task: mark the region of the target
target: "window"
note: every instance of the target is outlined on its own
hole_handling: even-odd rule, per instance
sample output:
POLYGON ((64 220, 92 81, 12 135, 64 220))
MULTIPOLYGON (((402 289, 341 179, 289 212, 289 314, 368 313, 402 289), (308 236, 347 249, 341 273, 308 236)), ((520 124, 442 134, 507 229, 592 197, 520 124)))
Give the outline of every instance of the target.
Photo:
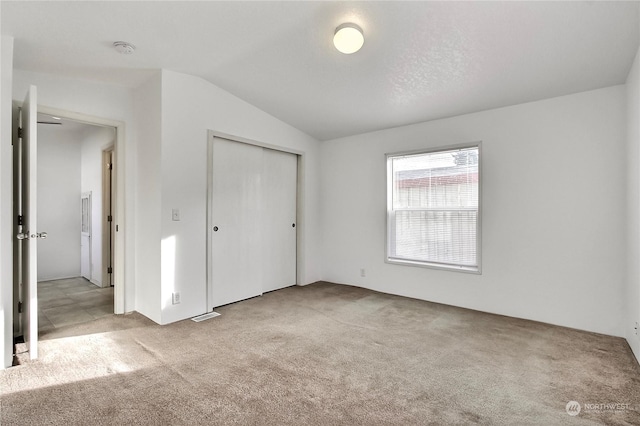
POLYGON ((444 268, 473 272, 479 272, 480 222, 479 197, 480 187, 480 145, 474 145, 427 152, 387 155, 388 178, 387 237, 387 262, 444 268))
POLYGON ((90 193, 86 193, 81 195, 81 209, 82 207, 81 216, 81 232, 85 234, 90 234, 90 230, 91 198, 90 193))

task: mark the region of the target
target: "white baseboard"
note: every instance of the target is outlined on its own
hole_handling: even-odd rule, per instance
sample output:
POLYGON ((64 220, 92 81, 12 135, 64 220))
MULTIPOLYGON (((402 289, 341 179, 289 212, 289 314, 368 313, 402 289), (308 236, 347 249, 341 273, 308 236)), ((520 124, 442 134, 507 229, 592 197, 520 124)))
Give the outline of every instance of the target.
POLYGON ((42 278, 38 277, 37 281, 39 282, 48 281, 52 281, 59 280, 77 278, 78 276, 76 275, 74 275, 72 276, 51 277, 46 277, 42 278))

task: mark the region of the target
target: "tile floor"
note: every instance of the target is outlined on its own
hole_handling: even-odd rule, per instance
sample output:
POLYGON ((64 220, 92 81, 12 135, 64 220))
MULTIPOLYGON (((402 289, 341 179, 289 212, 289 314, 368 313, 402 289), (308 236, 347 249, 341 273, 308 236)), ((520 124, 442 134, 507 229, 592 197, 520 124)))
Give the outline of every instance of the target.
POLYGON ((88 322, 104 316, 113 314, 113 287, 103 288, 98 287, 84 278, 75 278, 38 282, 39 315, 38 324, 39 332, 41 333, 68 325, 88 322))

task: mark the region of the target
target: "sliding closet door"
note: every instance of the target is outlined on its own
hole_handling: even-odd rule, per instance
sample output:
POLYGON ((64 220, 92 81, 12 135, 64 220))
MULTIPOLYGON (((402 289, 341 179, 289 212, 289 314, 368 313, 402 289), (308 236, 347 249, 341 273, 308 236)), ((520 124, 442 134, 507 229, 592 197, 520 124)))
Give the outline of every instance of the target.
POLYGON ((268 149, 264 149, 263 156, 263 190, 264 210, 262 231, 263 251, 263 292, 275 290, 296 284, 296 204, 297 182, 297 155, 268 149))
POLYGON ((261 184, 263 149, 256 146, 214 138, 212 152, 212 189, 210 234, 211 238, 211 254, 210 259, 212 307, 220 306, 262 294, 262 261, 263 251, 260 219, 262 207, 261 184))
POLYGON ((291 154, 224 139, 212 138, 210 162, 209 203, 210 213, 209 228, 208 309, 256 296, 265 292, 296 285, 296 235, 297 155, 291 154))

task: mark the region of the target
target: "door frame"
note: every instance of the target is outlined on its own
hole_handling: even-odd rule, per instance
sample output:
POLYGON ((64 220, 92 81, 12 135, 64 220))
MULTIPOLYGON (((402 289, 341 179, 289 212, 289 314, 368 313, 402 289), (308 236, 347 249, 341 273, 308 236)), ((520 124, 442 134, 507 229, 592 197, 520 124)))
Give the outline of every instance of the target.
POLYGON ((22 314, 19 308, 19 304, 22 299, 20 287, 21 278, 19 268, 21 260, 22 252, 19 248, 18 240, 15 238, 16 234, 16 222, 14 217, 15 209, 15 203, 18 203, 19 193, 19 189, 17 184, 19 171, 19 161, 14 150, 19 142, 18 132, 20 117, 19 117, 21 105, 15 99, 12 103, 12 117, 11 121, 12 129, 11 170, 11 178, 12 193, 10 221, 11 227, 12 267, 12 291, 11 295, 12 301, 13 314, 12 318, 13 328, 11 336, 11 348, 13 345, 14 337, 23 334, 23 327, 22 314))
POLYGON ((114 259, 114 233, 112 203, 114 182, 113 171, 116 166, 114 155, 114 145, 113 142, 102 150, 102 210, 101 214, 102 230, 102 245, 101 249, 102 255, 102 266, 101 277, 102 287, 110 287, 113 282, 113 273, 108 272, 114 259), (108 220, 108 216, 112 216, 112 221, 108 220))
POLYGON ((213 163, 212 159, 214 138, 218 138, 283 152, 297 155, 296 210, 296 285, 300 285, 305 272, 304 254, 305 228, 304 192, 305 160, 305 153, 299 150, 268 143, 253 140, 212 130, 207 130, 207 233, 207 248, 206 252, 207 262, 206 312, 214 311, 212 290, 213 286, 213 274, 211 258, 213 239, 213 184, 213 163))
POLYGON ((114 314, 125 314, 125 281, 124 277, 125 265, 125 236, 124 229, 120 230, 119 227, 125 225, 125 193, 124 189, 125 177, 124 169, 125 137, 125 122, 64 110, 46 106, 38 105, 38 112, 92 125, 115 128, 116 132, 113 148, 114 163, 117 164, 112 190, 114 196, 112 200, 113 221, 116 226, 113 265, 114 303, 114 314))

